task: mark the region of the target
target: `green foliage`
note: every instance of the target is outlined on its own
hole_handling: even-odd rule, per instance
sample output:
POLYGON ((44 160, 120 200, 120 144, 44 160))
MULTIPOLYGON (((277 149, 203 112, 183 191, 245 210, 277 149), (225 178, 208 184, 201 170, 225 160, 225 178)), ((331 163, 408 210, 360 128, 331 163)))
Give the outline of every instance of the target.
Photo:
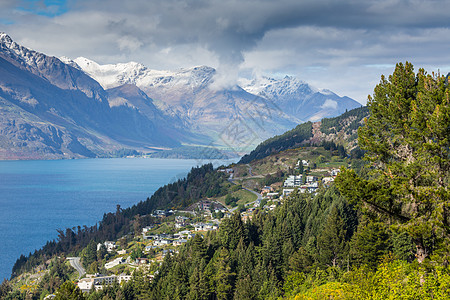
MULTIPOLYGON (((283 171, 279 170, 274 174, 267 174, 262 181, 262 185, 267 186, 269 186, 274 183, 283 181, 285 177, 286 174, 283 171)), ((301 164, 301 168, 303 169, 303 167, 301 164)))
POLYGON ((6 298, 7 295, 13 290, 10 282, 6 279, 4 279, 0 286, 0 299, 2 299, 6 298))
POLYGON ((322 133, 328 134, 340 132, 346 125, 348 131, 353 130, 357 130, 361 126, 360 122, 363 118, 367 117, 369 113, 367 107, 361 107, 348 111, 341 115, 337 117, 331 118, 325 118, 321 120, 321 125, 320 129, 322 133), (345 122, 350 119, 350 122, 345 122))
POLYGON ((321 263, 326 266, 333 266, 342 265, 345 257, 347 244, 346 237, 347 233, 345 224, 336 207, 334 206, 326 220, 324 228, 318 238, 318 244, 317 244, 319 252, 318 258, 321 263))
POLYGON ((386 261, 379 265, 378 269, 374 270, 363 266, 345 273, 339 278, 332 279, 328 278, 325 282, 319 277, 314 278, 309 277, 304 280, 298 280, 298 284, 296 288, 300 290, 294 299, 447 299, 450 294, 450 276, 448 268, 437 267, 431 272, 427 272, 423 270, 416 265, 412 265, 403 261, 396 260, 394 261, 386 261))
POLYGON ((89 267, 93 262, 97 261, 97 244, 93 239, 84 250, 83 248, 83 250, 81 256, 82 262, 85 268, 89 267))
POLYGON ((81 291, 74 283, 70 281, 66 281, 55 293, 55 300, 81 300, 85 299, 82 292, 81 291))
POLYGON ((365 178, 358 176, 354 171, 348 170, 341 173, 336 182, 341 192, 366 212, 395 224, 394 229, 409 234, 417 247, 417 258, 420 263, 434 250, 432 245, 447 244, 442 240, 447 240, 450 233, 450 193, 448 187, 450 171, 450 98, 447 84, 443 76, 427 75, 422 68, 416 75, 410 62, 404 65, 400 63, 387 80, 383 75, 380 84, 376 86, 373 98, 369 97, 368 105, 370 112, 370 116, 359 130, 359 146, 366 151, 365 157, 374 167, 365 178))
POLYGON ((260 159, 268 156, 272 154, 280 152, 284 150, 291 149, 298 147, 312 136, 312 122, 307 122, 299 125, 293 129, 283 134, 269 139, 263 142, 256 147, 250 154, 244 155, 241 159, 239 163, 245 164, 257 159, 260 159))
POLYGON ((231 194, 227 194, 227 195, 224 200, 226 205, 235 206, 236 206, 236 202, 240 200, 239 199, 238 197, 231 196, 231 194))

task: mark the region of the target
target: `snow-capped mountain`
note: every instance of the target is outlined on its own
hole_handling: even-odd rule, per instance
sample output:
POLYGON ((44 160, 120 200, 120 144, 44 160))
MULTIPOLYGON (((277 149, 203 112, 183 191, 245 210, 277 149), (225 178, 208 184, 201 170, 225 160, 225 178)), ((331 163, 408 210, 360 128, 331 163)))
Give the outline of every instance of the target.
POLYGON ((217 73, 213 68, 202 66, 171 71, 152 70, 136 62, 102 65, 85 58, 72 59, 51 57, 17 44, 6 34, 0 32, 0 158, 40 158, 81 157, 103 155, 107 152, 123 148, 133 149, 168 148, 182 145, 213 145, 239 152, 248 151, 263 140, 291 129, 300 122, 331 116, 360 105, 348 97, 340 97, 329 91, 320 91, 292 77, 281 79, 261 78, 228 88, 219 89, 213 84, 217 73))
POLYGON ((294 77, 286 76, 281 79, 276 79, 265 77, 261 77, 251 80, 241 80, 241 85, 246 91, 270 100, 275 103, 286 113, 301 120, 308 121, 316 121, 326 117, 332 117, 337 116, 348 110, 362 106, 358 102, 348 97, 341 97, 328 90, 320 90, 294 77))
MULTIPOLYGON (((88 74, 98 81, 104 87, 114 87, 126 83, 135 84, 155 100, 160 109, 174 111, 183 118, 182 114, 192 116, 191 113, 186 112, 186 108, 190 108, 190 103, 207 89, 214 80, 215 69, 203 66, 173 71, 161 71, 149 69, 143 65, 134 62, 110 65, 100 65, 91 60, 81 57, 72 61, 88 74)), ((341 97, 328 90, 320 90, 294 77, 288 76, 281 79, 277 79, 266 77, 259 77, 253 80, 239 79, 239 86, 233 90, 242 89, 254 97, 258 96, 270 101, 274 105, 279 107, 283 113, 287 115, 285 118, 298 123, 310 120, 315 121, 325 117, 334 117, 348 110, 361 106, 358 102, 348 97, 341 97)))
POLYGON ((228 147, 242 151, 249 150, 259 142, 276 134, 280 134, 296 125, 296 119, 285 114, 267 100, 247 92, 237 86, 231 89, 219 90, 211 88, 216 70, 210 67, 202 66, 172 71, 161 71, 149 69, 142 65, 133 62, 124 64, 100 65, 93 61, 85 58, 78 58, 72 61, 66 59, 67 63, 76 63, 79 67, 96 80, 104 87, 114 87, 125 83, 134 84, 154 100, 155 105, 162 111, 169 115, 182 121, 184 125, 193 131, 209 136, 213 144, 228 147), (237 125, 247 137, 244 143, 234 137, 226 136, 226 131, 237 125))
POLYGON ((130 91, 125 88, 115 91, 105 91, 100 84, 83 71, 65 63, 58 59, 20 46, 5 34, 0 34, 0 158, 35 158, 90 157, 102 155, 109 151, 125 148, 143 149, 153 147, 169 147, 178 146, 183 141, 190 141, 191 134, 185 129, 179 126, 180 122, 164 115, 154 106, 152 100, 136 87, 130 91))
POLYGON ((83 57, 79 57, 74 60, 65 57, 61 59, 68 64, 77 66, 88 74, 102 85, 106 89, 113 88, 125 84, 133 84, 141 88, 152 86, 159 86, 163 85, 167 87, 185 86, 194 89, 204 84, 207 84, 214 74, 215 70, 209 67, 203 66, 173 71, 152 70, 139 63, 134 62, 102 65, 83 57))
POLYGON ((1 57, 13 65, 21 69, 29 72, 48 81, 52 84, 62 89, 69 89, 82 91, 87 96, 97 98, 97 100, 102 101, 99 95, 102 90, 100 84, 80 70, 64 64, 61 60, 55 57, 51 57, 22 46, 15 42, 5 33, 0 33, 0 49, 1 57))

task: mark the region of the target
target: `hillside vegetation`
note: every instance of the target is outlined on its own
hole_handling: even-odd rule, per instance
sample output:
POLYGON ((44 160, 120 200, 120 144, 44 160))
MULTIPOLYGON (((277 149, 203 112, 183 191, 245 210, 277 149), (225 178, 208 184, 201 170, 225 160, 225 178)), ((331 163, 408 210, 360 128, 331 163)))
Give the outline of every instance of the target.
POLYGON ((361 107, 349 111, 335 118, 326 118, 319 122, 314 123, 310 122, 299 124, 293 129, 281 135, 276 136, 265 141, 260 144, 252 151, 241 158, 240 163, 248 163, 254 160, 263 158, 276 153, 286 150, 301 147, 299 146, 319 145, 324 141, 335 141, 346 144, 350 148, 354 148, 357 135, 357 130, 362 124, 362 120, 369 115, 367 107, 361 107))
POLYGON ((77 233, 61 234, 59 241, 52 244, 52 251, 36 253, 17 262, 15 280, 2 282, 0 296, 6 299, 39 299, 53 292, 58 299, 394 299, 449 299, 450 295, 450 192, 448 188, 450 181, 450 109, 448 81, 444 77, 426 74, 423 69, 415 73, 411 64, 397 64, 395 72, 387 78, 383 76, 366 108, 362 108, 337 119, 324 120, 320 123, 310 123, 263 143, 241 163, 214 170, 211 165, 193 169, 185 179, 159 189, 152 198, 127 209, 106 215, 98 227, 86 228, 77 233), (98 286, 82 293, 69 271, 59 259, 69 255, 80 255, 89 273, 104 272, 110 276, 130 276, 125 282, 98 286), (172 244, 163 245, 155 237, 177 232, 190 235, 186 240, 171 238, 172 244), (95 243, 115 238, 117 249, 107 253, 102 246, 96 250, 95 243), (154 210, 157 208, 181 208, 174 216, 154 210), (123 265, 107 269, 106 262, 127 258, 123 265), (244 190, 253 194, 257 191, 265 195, 255 201, 244 190), (300 142, 320 137, 317 144, 300 142), (357 146, 362 148, 358 155, 349 150, 357 146), (39 271, 47 274, 35 280, 39 271), (349 140, 357 131, 358 140, 349 140), (17 287, 19 276, 23 287, 17 287), (145 228, 149 236, 141 234, 145 228), (363 153, 365 160, 358 158, 363 153), (189 204, 192 210, 186 211, 189 204))

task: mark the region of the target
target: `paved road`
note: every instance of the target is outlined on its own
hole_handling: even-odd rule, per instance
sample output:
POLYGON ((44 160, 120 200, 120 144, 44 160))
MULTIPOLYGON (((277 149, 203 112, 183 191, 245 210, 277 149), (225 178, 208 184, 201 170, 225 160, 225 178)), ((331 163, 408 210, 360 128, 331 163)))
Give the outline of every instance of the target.
MULTIPOLYGON (((245 206, 249 206, 254 204, 256 202, 261 202, 262 198, 261 194, 257 192, 247 188, 243 186, 242 187, 242 188, 252 193, 257 196, 257 198, 256 200, 249 203, 245 204, 245 206)), ((236 179, 233 179, 233 174, 231 174, 228 180, 230 182, 233 184, 237 184, 233 181, 236 179)), ((228 210, 231 212, 235 211, 238 207, 239 206, 237 206, 233 208, 228 210)))
POLYGON ((68 256, 67 261, 68 259, 72 267, 76 269, 79 274, 79 279, 85 274, 86 274, 85 270, 82 266, 80 262, 80 257, 69 257, 68 256))
POLYGON ((251 168, 250 164, 246 164, 246 165, 248 168, 249 173, 250 177, 253 177, 252 170, 252 166, 251 168))

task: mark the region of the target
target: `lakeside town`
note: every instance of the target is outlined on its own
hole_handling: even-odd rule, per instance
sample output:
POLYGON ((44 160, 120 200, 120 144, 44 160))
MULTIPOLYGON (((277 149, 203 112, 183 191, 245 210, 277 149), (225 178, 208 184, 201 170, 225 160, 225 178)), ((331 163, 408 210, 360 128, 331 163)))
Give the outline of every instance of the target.
MULTIPOLYGON (((311 169, 313 163, 308 160, 298 160, 293 171, 297 175, 287 175, 282 181, 263 186, 256 190, 252 190, 245 186, 244 180, 238 179, 233 175, 240 172, 232 168, 221 168, 216 171, 226 173, 229 177, 228 181, 234 185, 234 190, 245 192, 252 197, 243 197, 245 201, 228 196, 217 199, 212 198, 201 200, 183 210, 155 210, 150 216, 154 222, 150 225, 139 227, 139 219, 135 219, 135 236, 130 240, 124 237, 117 241, 105 241, 96 245, 96 252, 103 256, 103 265, 95 267, 96 273, 87 274, 83 267, 74 265, 73 260, 70 260, 72 266, 76 268, 79 274, 78 286, 83 292, 98 291, 109 285, 116 283, 121 284, 131 280, 133 272, 138 268, 150 281, 158 272, 158 267, 167 255, 172 255, 179 252, 178 248, 197 236, 204 238, 212 231, 219 230, 222 218, 229 218, 238 211, 243 222, 251 220, 256 210, 272 211, 294 192, 316 194, 320 187, 330 187, 340 170, 336 168, 311 169), (311 173, 323 175, 307 175, 311 173)), ((246 178, 249 179, 260 176, 252 174, 250 166, 250 172, 246 178)), ((141 220, 148 216, 140 216, 141 220)))

